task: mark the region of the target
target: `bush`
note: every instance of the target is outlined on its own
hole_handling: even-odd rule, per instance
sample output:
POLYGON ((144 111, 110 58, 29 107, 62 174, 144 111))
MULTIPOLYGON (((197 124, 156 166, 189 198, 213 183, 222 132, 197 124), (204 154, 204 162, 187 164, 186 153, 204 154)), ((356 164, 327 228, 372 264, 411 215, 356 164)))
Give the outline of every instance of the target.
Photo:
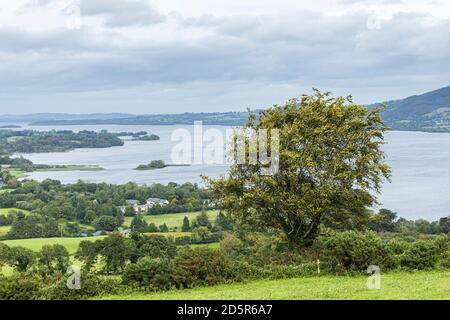
POLYGON ((4 277, 0 276, 0 300, 36 300, 41 297, 41 293, 42 281, 39 277, 35 276, 28 275, 26 276, 22 274, 16 274, 9 277, 4 277))
POLYGON ((172 277, 172 263, 166 259, 154 259, 147 257, 145 257, 140 259, 137 263, 128 265, 125 270, 122 277, 124 284, 129 285, 143 289, 154 291, 167 290, 171 288, 174 284, 172 277))
POLYGON ((192 230, 191 239, 191 243, 200 244, 216 242, 217 238, 207 227, 198 227, 192 230))
POLYGON ((328 237, 319 239, 319 244, 323 249, 324 260, 331 259, 335 272, 360 271, 365 271, 371 265, 376 265, 380 267, 389 267, 392 263, 392 257, 381 239, 373 232, 346 231, 332 234, 328 237))
POLYGON ((420 240, 413 243, 404 254, 401 258, 401 265, 407 269, 422 270, 431 269, 435 268, 439 260, 440 256, 439 249, 435 242, 430 241, 426 241, 420 240))
POLYGON ((208 286, 231 281, 236 280, 238 275, 233 267, 234 262, 223 252, 224 251, 205 248, 198 248, 194 249, 187 247, 174 259, 174 267, 173 278, 178 287, 189 288, 199 286, 208 286))
POLYGON ((68 277, 61 277, 52 282, 54 283, 46 288, 43 294, 43 299, 54 300, 82 300, 98 296, 118 293, 120 288, 120 280, 109 277, 109 278, 99 276, 88 271, 82 270, 81 273, 81 289, 78 290, 74 289, 69 289, 67 286, 67 281, 68 277))
POLYGON ((191 242, 191 237, 189 236, 183 236, 175 238, 175 241, 176 245, 189 245, 191 242))

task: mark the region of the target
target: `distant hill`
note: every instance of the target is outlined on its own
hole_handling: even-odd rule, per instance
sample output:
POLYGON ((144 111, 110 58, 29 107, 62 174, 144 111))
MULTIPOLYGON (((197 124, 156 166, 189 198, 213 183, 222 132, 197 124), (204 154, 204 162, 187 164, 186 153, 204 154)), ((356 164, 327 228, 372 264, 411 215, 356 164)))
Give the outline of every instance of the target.
POLYGON ((31 124, 40 126, 51 125, 97 125, 101 124, 126 125, 172 125, 176 124, 181 125, 191 125, 196 121, 202 121, 204 125, 226 125, 228 126, 243 125, 246 121, 248 117, 248 112, 226 112, 220 113, 193 113, 171 114, 142 115, 123 118, 109 119, 92 119, 58 120, 51 120, 35 121, 31 124))
MULTIPOLYGON (((384 102, 387 107, 382 113, 383 119, 392 129, 399 130, 427 131, 430 132, 450 132, 450 86, 443 88, 420 95, 412 96, 404 99, 384 102)), ((369 106, 370 109, 382 103, 377 103, 369 106)))
MULTIPOLYGON (((206 125, 220 125, 237 126, 246 123, 248 112, 216 112, 214 113, 194 113, 172 114, 138 115, 120 113, 76 115, 66 114, 36 114, 16 116, 12 115, 0 116, 0 122, 29 122, 33 125, 96 125, 100 124, 121 125, 167 125, 182 124, 191 125, 195 121, 201 121, 206 125)), ((413 96, 403 99, 371 104, 367 108, 372 108, 384 104, 388 107, 381 112, 384 120, 393 130, 403 130, 437 132, 450 132, 450 86, 423 94, 413 96)))
POLYGON ((37 114, 13 115, 0 115, 0 122, 7 123, 12 123, 16 122, 21 123, 25 123, 41 121, 50 121, 73 120, 102 120, 119 119, 137 116, 133 114, 121 113, 104 113, 82 114, 51 113, 35 113, 37 114))

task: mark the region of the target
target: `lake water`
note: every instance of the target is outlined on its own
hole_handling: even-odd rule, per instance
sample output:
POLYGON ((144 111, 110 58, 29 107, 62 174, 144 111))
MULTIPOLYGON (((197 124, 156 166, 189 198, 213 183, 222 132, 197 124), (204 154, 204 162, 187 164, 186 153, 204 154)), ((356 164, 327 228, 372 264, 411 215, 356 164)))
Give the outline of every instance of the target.
MULTIPOLYGON (((68 126, 36 127, 24 126, 24 128, 39 130, 93 130, 98 131, 103 129, 113 132, 129 131, 134 132, 143 130, 160 136, 161 140, 148 142, 140 141, 126 141, 124 147, 114 147, 106 149, 79 149, 64 153, 24 154, 23 156, 31 160, 35 163, 57 164, 99 165, 107 170, 91 172, 68 171, 64 172, 35 172, 30 174, 31 178, 39 180, 50 178, 60 180, 64 183, 73 183, 80 179, 95 182, 103 182, 121 184, 131 181, 142 184, 177 182, 194 182, 201 183, 200 174, 216 177, 226 173, 227 164, 203 165, 195 165, 184 167, 168 167, 160 170, 142 171, 132 170, 138 165, 148 163, 153 160, 163 160, 167 163, 171 163, 171 157, 172 149, 178 142, 170 140, 174 130, 184 128, 192 132, 192 126, 140 126, 88 125, 86 126, 68 126)), ((450 134, 442 133, 402 132, 396 131, 387 133, 386 137, 387 143, 384 148, 388 156, 387 160, 393 171, 392 183, 385 183, 380 199, 382 206, 398 212, 400 216, 411 219, 424 218, 431 220, 450 215, 450 134)), ((204 130, 216 128, 224 132, 228 127, 214 127, 204 126, 204 130)))

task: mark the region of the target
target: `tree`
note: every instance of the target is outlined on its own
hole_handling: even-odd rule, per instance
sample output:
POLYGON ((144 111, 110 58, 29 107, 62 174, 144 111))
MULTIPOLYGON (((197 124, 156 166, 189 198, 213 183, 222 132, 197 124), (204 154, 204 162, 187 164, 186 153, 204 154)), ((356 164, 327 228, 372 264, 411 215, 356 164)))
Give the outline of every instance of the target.
POLYGON ((159 231, 163 233, 169 232, 169 229, 166 223, 165 223, 161 225, 160 224, 159 231))
POLYGON ((143 257, 160 258, 171 259, 175 257, 177 252, 177 248, 172 238, 170 238, 160 235, 152 235, 148 236, 144 235, 142 238, 138 238, 138 241, 135 241, 135 245, 137 249, 138 256, 143 257))
POLYGON ((116 218, 109 216, 103 216, 96 218, 93 222, 93 224, 97 230, 113 231, 117 229, 120 226, 116 218))
POLYGON ((212 229, 212 225, 207 214, 203 209, 201 212, 195 219, 192 227, 195 228, 201 227, 205 227, 209 229, 210 230, 212 229))
POLYGON ((136 213, 133 207, 131 206, 126 206, 124 214, 127 217, 133 217, 137 214, 136 213))
POLYGON ((134 231, 138 232, 142 232, 142 233, 147 231, 148 225, 146 221, 140 215, 136 215, 133 219, 131 223, 131 230, 134 231))
POLYGON ((379 210, 378 214, 372 216, 370 221, 369 224, 369 229, 378 232, 393 232, 397 230, 396 220, 397 218, 397 213, 387 209, 383 209, 379 210))
POLYGON ((194 243, 206 243, 213 242, 214 240, 214 234, 206 227, 203 226, 193 229, 191 237, 191 241, 194 243))
POLYGON ((18 271, 20 272, 24 272, 32 265, 33 265, 36 259, 36 254, 31 250, 27 248, 19 247, 11 247, 9 253, 9 264, 13 267, 18 271))
POLYGON ((104 239, 99 242, 99 253, 103 256, 105 261, 105 265, 104 270, 108 273, 117 273, 123 271, 127 261, 135 251, 134 244, 131 240, 124 237, 119 233, 112 233, 104 239))
POLYGON ((190 225, 190 224, 189 220, 187 216, 185 216, 183 220, 183 223, 181 231, 184 232, 189 232, 191 230, 190 225))
POLYGON ((245 129, 234 136, 236 144, 245 148, 244 161, 237 161, 240 154, 235 153, 230 156, 236 161, 230 168, 227 176, 216 179, 205 178, 209 184, 213 196, 221 207, 227 210, 238 223, 249 225, 263 229, 274 228, 282 230, 291 245, 310 245, 320 232, 323 225, 332 226, 351 219, 355 221, 366 215, 366 208, 376 204, 376 193, 380 191, 383 180, 390 178, 390 168, 384 161, 385 155, 381 149, 384 140, 383 135, 387 128, 382 121, 379 108, 370 109, 353 103, 351 97, 332 98, 330 93, 324 93, 314 90, 314 95, 304 95, 299 99, 293 99, 281 106, 277 105, 261 112, 259 116, 251 115, 245 129), (267 130, 267 146, 279 145, 279 152, 269 149, 268 157, 272 158, 273 170, 267 170, 269 166, 261 161, 251 162, 249 145, 255 141, 255 135, 263 129, 267 130))
POLYGON ((160 231, 158 227, 157 227, 155 223, 150 223, 148 226, 148 232, 152 233, 156 233, 160 231))
POLYGON ((440 232, 445 233, 450 233, 450 216, 448 217, 446 217, 440 218, 439 222, 440 232))
POLYGON ((221 230, 232 230, 233 228, 233 224, 232 220, 223 213, 221 212, 220 211, 216 219, 216 223, 217 227, 221 230))
POLYGON ((69 253, 65 247, 59 244, 52 245, 44 245, 41 250, 38 256, 39 256, 38 261, 45 271, 46 274, 52 274, 56 271, 62 273, 66 272, 66 270, 70 263, 70 257, 69 253))
POLYGON ((80 242, 79 247, 75 255, 75 257, 83 262, 85 267, 88 272, 96 262, 99 254, 100 246, 97 242, 93 242, 84 240, 80 242))

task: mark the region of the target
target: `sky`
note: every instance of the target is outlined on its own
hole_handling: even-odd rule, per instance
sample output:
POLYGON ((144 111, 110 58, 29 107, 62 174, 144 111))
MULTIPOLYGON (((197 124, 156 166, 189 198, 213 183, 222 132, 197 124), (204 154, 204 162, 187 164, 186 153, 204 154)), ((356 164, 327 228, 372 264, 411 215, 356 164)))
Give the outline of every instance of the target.
POLYGON ((15 114, 49 112, 79 113, 122 112, 141 114, 194 112, 239 111, 266 107, 309 92, 313 87, 339 95, 353 95, 355 101, 363 104, 401 98, 450 85, 450 0, 238 0, 19 0, 0 0, 0 114, 15 114))

